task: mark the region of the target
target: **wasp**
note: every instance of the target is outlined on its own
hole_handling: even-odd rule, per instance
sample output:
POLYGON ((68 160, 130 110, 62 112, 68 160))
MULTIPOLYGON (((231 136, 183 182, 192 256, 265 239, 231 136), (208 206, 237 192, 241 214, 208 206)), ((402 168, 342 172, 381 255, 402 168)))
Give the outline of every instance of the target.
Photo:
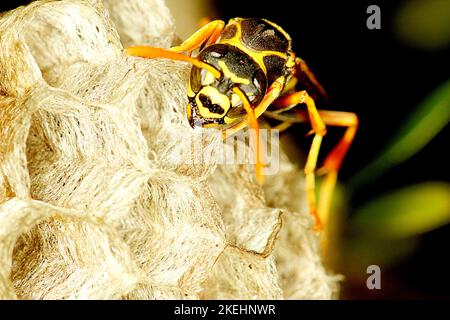
POLYGON ((354 113, 325 110, 318 110, 311 94, 306 90, 294 90, 301 79, 306 79, 322 94, 326 93, 305 62, 292 51, 292 41, 288 33, 276 24, 265 19, 247 18, 235 18, 226 23, 221 20, 215 20, 206 24, 180 45, 167 50, 148 46, 135 46, 125 49, 128 55, 150 58, 163 58, 188 62, 192 64, 188 90, 187 118, 192 127, 215 127, 221 129, 225 137, 232 135, 246 127, 256 131, 256 160, 255 170, 258 181, 262 182, 263 178, 262 170, 263 164, 260 155, 259 129, 258 118, 264 115, 279 121, 278 129, 283 130, 295 123, 308 122, 313 129, 309 132, 314 135, 304 168, 308 206, 315 219, 315 227, 320 230, 327 219, 338 172, 356 134, 359 120, 354 113), (321 169, 316 170, 320 147, 325 134, 327 125, 345 127, 346 131, 338 143, 325 158, 321 169), (320 200, 317 205, 315 194, 315 172, 326 174, 320 192, 320 200), (306 109, 293 108, 304 104, 306 109), (191 55, 197 50, 196 57, 191 55))

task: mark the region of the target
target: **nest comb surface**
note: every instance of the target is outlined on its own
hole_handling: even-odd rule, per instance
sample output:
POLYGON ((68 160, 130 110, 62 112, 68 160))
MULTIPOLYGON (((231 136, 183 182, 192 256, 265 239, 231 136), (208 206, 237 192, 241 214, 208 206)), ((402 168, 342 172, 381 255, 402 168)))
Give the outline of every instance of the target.
POLYGON ((93 1, 38 1, 2 15, 0 23, 0 299, 271 299, 326 299, 334 297, 337 291, 337 277, 326 272, 319 258, 317 235, 310 231, 311 220, 305 204, 303 174, 282 155, 280 173, 268 178, 263 188, 255 184, 251 167, 239 165, 219 165, 214 160, 221 140, 217 136, 201 134, 188 126, 185 112, 186 88, 190 67, 183 63, 159 59, 152 60, 124 56, 122 47, 134 44, 146 44, 169 48, 176 40, 174 21, 162 0, 121 0, 93 1), (198 154, 181 151, 187 140, 202 147, 202 156, 212 160, 189 166, 198 154))

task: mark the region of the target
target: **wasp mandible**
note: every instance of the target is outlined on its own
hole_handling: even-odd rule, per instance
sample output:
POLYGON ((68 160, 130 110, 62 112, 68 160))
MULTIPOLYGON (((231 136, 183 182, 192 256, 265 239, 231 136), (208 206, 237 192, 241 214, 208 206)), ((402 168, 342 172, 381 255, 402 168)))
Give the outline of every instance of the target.
POLYGON ((317 110, 314 100, 306 90, 295 91, 295 84, 300 80, 300 75, 307 78, 321 94, 325 92, 305 62, 294 54, 291 43, 291 37, 278 25, 265 19, 245 18, 233 18, 226 24, 220 20, 211 21, 196 32, 180 45, 167 50, 148 46, 136 46, 125 49, 128 55, 150 58, 164 58, 188 62, 193 65, 189 81, 187 114, 190 126, 213 127, 220 128, 225 138, 246 127, 254 129, 256 133, 256 160, 255 170, 258 181, 262 182, 264 177, 262 173, 263 164, 260 156, 259 125, 257 119, 262 115, 281 121, 277 128, 284 129, 297 122, 310 122, 312 129, 313 139, 304 170, 306 177, 306 189, 309 209, 315 220, 315 226, 319 230, 327 219, 338 172, 357 131, 358 119, 354 113, 323 110, 317 110), (317 207, 315 193, 315 173, 320 147, 326 132, 326 125, 347 127, 343 137, 327 156, 319 172, 326 175, 320 191, 320 200, 317 207), (292 109, 299 105, 306 105, 306 110, 292 109), (198 54, 194 57, 190 56, 198 48, 198 54), (286 116, 291 109, 290 116, 286 116))

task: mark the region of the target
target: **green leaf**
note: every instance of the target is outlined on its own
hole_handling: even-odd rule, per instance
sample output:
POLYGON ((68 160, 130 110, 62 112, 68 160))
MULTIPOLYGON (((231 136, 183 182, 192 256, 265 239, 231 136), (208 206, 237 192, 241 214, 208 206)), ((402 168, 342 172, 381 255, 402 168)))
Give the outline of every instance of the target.
POLYGON ((450 184, 442 182, 428 182, 411 186, 386 194, 370 202, 357 210, 351 222, 351 227, 355 232, 378 237, 400 238, 414 236, 428 231, 444 225, 450 222, 450 184))
POLYGON ((450 2, 447 0, 411 0, 400 3, 399 9, 394 19, 394 23, 395 33, 404 41, 410 44, 421 48, 430 50, 443 49, 450 44, 450 2))
POLYGON ((377 179, 388 170, 398 165, 411 157, 418 152, 434 137, 446 126, 450 119, 450 79, 436 90, 427 98, 423 101, 402 126, 389 145, 370 163, 355 175, 349 182, 350 188, 354 190, 377 179))

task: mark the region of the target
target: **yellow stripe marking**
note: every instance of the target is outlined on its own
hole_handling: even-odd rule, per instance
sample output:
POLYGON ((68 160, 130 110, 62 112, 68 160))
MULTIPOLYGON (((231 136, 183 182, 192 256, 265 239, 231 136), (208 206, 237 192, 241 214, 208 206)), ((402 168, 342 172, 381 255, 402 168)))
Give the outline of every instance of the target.
POLYGON ((216 88, 209 86, 204 86, 199 92, 196 97, 196 101, 199 112, 202 117, 207 118, 222 118, 225 113, 229 110, 230 106, 230 102, 227 96, 220 93, 218 91, 216 88), (204 107, 200 100, 200 94, 207 96, 211 99, 211 103, 216 104, 223 108, 224 112, 220 114, 215 113, 211 112, 208 108, 204 107))
POLYGON ((231 72, 227 66, 224 61, 219 61, 218 64, 221 67, 222 71, 226 77, 231 79, 234 83, 246 84, 246 85, 250 84, 250 80, 245 78, 241 78, 236 75, 232 72, 231 72))
POLYGON ((263 60, 264 57, 272 55, 278 56, 284 59, 288 59, 285 53, 277 51, 268 51, 270 50, 259 51, 248 48, 245 45, 241 40, 242 36, 241 26, 240 21, 242 19, 234 19, 237 30, 235 35, 233 38, 227 39, 219 40, 219 43, 224 44, 228 44, 237 47, 251 57, 261 68, 267 76, 267 70, 263 60))

